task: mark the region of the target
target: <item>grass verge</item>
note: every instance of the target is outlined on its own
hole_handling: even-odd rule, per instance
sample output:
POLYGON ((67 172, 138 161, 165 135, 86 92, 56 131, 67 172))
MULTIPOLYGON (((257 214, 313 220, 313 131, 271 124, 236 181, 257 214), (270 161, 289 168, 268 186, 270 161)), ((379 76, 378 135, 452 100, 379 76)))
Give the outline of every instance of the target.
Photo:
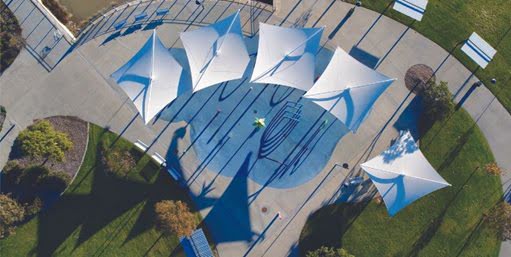
POLYGON ((318 248, 323 245, 344 248, 356 256, 370 257, 395 256, 498 256, 501 243, 495 231, 487 226, 482 216, 501 199, 502 191, 499 177, 487 174, 483 169, 484 165, 495 160, 484 137, 469 115, 461 108, 447 121, 435 124, 421 139, 421 148, 426 157, 437 170, 452 186, 433 193, 410 205, 392 218, 388 216, 385 206, 377 204, 373 201, 367 203, 349 204, 343 203, 324 207, 311 216, 301 232, 300 249, 302 253, 318 248))

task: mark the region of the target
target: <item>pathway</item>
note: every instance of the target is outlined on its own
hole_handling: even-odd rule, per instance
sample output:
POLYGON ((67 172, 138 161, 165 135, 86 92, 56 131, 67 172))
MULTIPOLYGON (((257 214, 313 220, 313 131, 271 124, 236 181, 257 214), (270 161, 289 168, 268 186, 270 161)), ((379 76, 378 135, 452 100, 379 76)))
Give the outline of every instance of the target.
MULTIPOLYGON (((92 25, 78 47, 49 72, 27 51, 23 50, 11 67, 0 78, 0 102, 8 111, 7 121, 0 133, 0 166, 4 164, 16 135, 35 119, 56 115, 72 115, 111 129, 132 141, 139 139, 152 145, 150 152, 168 153, 168 159, 176 158, 175 153, 184 156, 177 162, 185 178, 194 180, 189 186, 204 217, 217 221, 218 231, 231 226, 243 232, 236 234, 215 233, 221 256, 285 256, 296 253, 299 234, 308 216, 323 205, 336 201, 340 193, 339 186, 348 172, 335 164, 346 162, 352 166, 384 149, 397 134, 395 123, 412 98, 403 84, 405 71, 414 64, 423 63, 437 69, 437 78, 448 82, 457 99, 462 99, 467 91, 471 93, 462 104, 476 120, 487 138, 500 166, 511 171, 510 148, 511 136, 508 132, 511 127, 511 116, 484 86, 469 91, 470 87, 477 79, 445 50, 407 27, 377 13, 364 9, 357 9, 352 16, 346 16, 352 6, 339 1, 318 0, 312 9, 296 0, 281 1, 280 10, 274 13, 259 9, 255 20, 275 24, 285 23, 312 26, 326 25, 323 40, 330 46, 338 45, 376 66, 378 70, 399 80, 378 101, 376 108, 358 133, 344 136, 333 150, 332 156, 321 172, 310 181, 298 187, 284 190, 271 188, 260 191, 261 186, 240 175, 232 178, 216 175, 206 161, 197 157, 191 136, 202 128, 186 125, 196 114, 220 104, 218 99, 204 104, 204 99, 217 99, 209 96, 220 94, 213 90, 233 92, 226 108, 233 108, 238 99, 248 94, 242 104, 247 108, 260 95, 264 95, 262 85, 252 85, 255 89, 249 92, 250 86, 245 83, 238 90, 235 83, 202 91, 193 96, 186 95, 173 102, 166 112, 170 114, 167 119, 161 118, 149 127, 145 126, 125 97, 108 77, 114 70, 125 62, 145 40, 150 32, 138 29, 133 31, 123 30, 123 34, 111 38, 111 25, 124 17, 120 10, 101 17, 92 25), (254 203, 240 205, 240 191, 250 195, 260 192, 254 203), (262 207, 267 207, 267 213, 261 213, 262 207), (197 177, 196 170, 203 170, 197 177), (222 220, 218 213, 226 215, 222 220), (282 213, 277 219, 276 212, 282 213)), ((172 10, 163 25, 157 28, 166 46, 182 47, 177 37, 180 31, 195 28, 189 22, 204 24, 213 22, 220 17, 225 17, 237 9, 241 9, 245 32, 249 33, 247 5, 224 1, 208 1, 203 8, 184 0, 159 2, 150 0, 148 6, 132 5, 123 11, 134 15, 144 8, 155 11, 159 4, 167 4, 172 10)), ((239 147, 243 142, 235 135, 226 147, 239 147)), ((236 162, 239 170, 251 162, 248 156, 236 162)), ((234 118, 253 119, 252 114, 234 112, 234 118)), ((235 126, 237 119, 224 116, 224 122, 235 126)), ((508 244, 503 244, 502 256, 509 256, 508 244)), ((268 92, 279 94, 279 88, 269 87, 268 92)), ((509 174, 502 178, 506 189, 509 174)), ((205 119, 206 114, 198 114, 197 120, 205 119)), ((325 137, 331 137, 334 132, 328 132, 325 137)), ((6 0, 14 3, 22 0, 6 0)), ((305 129, 297 126, 299 132, 305 129)))

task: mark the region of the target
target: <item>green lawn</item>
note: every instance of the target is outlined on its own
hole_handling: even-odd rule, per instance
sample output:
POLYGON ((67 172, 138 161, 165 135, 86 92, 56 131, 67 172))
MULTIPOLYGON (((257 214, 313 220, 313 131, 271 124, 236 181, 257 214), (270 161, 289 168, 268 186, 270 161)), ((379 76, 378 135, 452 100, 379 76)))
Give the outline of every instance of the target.
MULTIPOLYGON (((498 52, 494 59, 484 70, 479 69, 476 74, 497 97, 510 113, 511 111, 511 0, 430 0, 422 21, 414 23, 411 27, 449 51, 465 40, 475 31, 496 48, 498 52), (497 78, 498 82, 495 86, 490 83, 491 78, 497 78)), ((393 0, 363 0, 363 6, 381 13, 393 0)), ((454 52, 455 57, 463 63, 470 70, 475 70, 476 66, 460 49, 460 44, 454 52)), ((394 11, 391 6, 383 13, 407 25, 412 24, 412 19, 394 11)))
POLYGON ((489 175, 478 166, 494 161, 493 156, 484 137, 467 113, 461 109, 452 116, 447 122, 435 124, 424 136, 421 141, 421 149, 432 164, 452 186, 433 193, 410 205, 392 218, 388 216, 384 205, 378 205, 373 201, 354 205, 340 204, 324 207, 310 217, 301 234, 300 248, 302 253, 323 245, 345 248, 357 257, 408 256, 429 256, 433 257, 444 256, 498 256, 500 243, 494 231, 481 221, 484 213, 501 199, 502 191, 499 177, 489 175))
MULTIPOLYGON (((161 170, 145 156, 138 161, 135 169, 124 180, 105 173, 100 167, 99 148, 103 142, 108 145, 116 139, 116 135, 105 131, 97 126, 91 125, 88 148, 83 165, 76 178, 63 195, 53 206, 17 229, 16 234, 0 241, 0 255, 12 257, 17 256, 142 256, 184 256, 179 246, 177 236, 164 236, 154 228, 154 203, 163 199, 181 200, 191 203, 187 193, 171 180, 165 171, 161 170)), ((119 146, 132 149, 132 145, 122 138, 115 143, 119 146)))

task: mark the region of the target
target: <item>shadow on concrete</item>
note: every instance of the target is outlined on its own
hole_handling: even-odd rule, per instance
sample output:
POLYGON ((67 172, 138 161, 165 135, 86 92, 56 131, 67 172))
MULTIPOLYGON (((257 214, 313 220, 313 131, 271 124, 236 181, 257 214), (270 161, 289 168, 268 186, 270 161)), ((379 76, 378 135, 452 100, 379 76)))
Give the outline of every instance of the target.
MULTIPOLYGON (((344 17, 334 29, 328 36, 328 39, 333 39, 338 32, 344 25, 349 19, 352 16, 356 9, 355 5, 354 7, 351 8, 344 17)), ((329 9, 328 7, 327 10, 329 9)))
POLYGON ((379 57, 373 55, 357 46, 353 46, 350 51, 349 54, 351 56, 361 63, 373 69, 374 69, 379 62, 380 61, 379 57))
POLYGON ((119 37, 122 35, 120 31, 117 31, 113 33, 108 36, 100 45, 102 46, 119 37))
POLYGON ((421 96, 415 96, 409 104, 403 111, 396 121, 392 126, 398 131, 404 131, 409 130, 413 138, 418 139, 420 138, 419 124, 422 116, 423 110, 422 100, 421 96))
POLYGON ((480 84, 476 82, 472 85, 458 102, 455 107, 456 110, 459 110, 470 96, 480 85, 480 84))
POLYGON ((375 20, 372 24, 364 34, 361 38, 355 45, 356 46, 358 46, 372 30, 379 21, 384 15, 387 10, 391 7, 394 2, 395 1, 390 1, 388 5, 386 7, 375 20))
POLYGON ((244 241, 248 242, 252 241, 255 234, 252 230, 249 212, 248 201, 248 172, 250 161, 252 155, 250 152, 245 158, 241 166, 222 195, 215 204, 210 212, 205 218, 205 222, 212 232, 215 242, 220 243, 225 242, 244 241))

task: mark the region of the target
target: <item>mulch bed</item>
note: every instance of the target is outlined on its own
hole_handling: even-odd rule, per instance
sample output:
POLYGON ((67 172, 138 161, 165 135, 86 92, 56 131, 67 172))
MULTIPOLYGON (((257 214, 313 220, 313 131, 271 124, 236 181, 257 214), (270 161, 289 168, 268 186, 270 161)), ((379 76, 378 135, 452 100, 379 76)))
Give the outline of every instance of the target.
MULTIPOLYGON (((82 163, 83 156, 84 156, 88 140, 88 126, 86 122, 75 117, 65 116, 56 116, 54 117, 46 118, 54 127, 57 130, 66 133, 73 143, 73 147, 65 153, 65 161, 63 162, 48 161, 43 165, 53 171, 63 171, 67 173, 72 177, 74 177, 82 163)), ((39 165, 43 163, 44 159, 36 159, 26 156, 19 155, 19 149, 13 149, 13 153, 10 158, 10 160, 17 160, 22 167, 28 167, 32 165, 39 165)))
POLYGON ((405 84, 408 89, 414 93, 417 94, 421 92, 429 86, 428 83, 431 81, 435 81, 435 77, 434 72, 432 68, 424 64, 417 64, 409 68, 405 76, 405 84))

